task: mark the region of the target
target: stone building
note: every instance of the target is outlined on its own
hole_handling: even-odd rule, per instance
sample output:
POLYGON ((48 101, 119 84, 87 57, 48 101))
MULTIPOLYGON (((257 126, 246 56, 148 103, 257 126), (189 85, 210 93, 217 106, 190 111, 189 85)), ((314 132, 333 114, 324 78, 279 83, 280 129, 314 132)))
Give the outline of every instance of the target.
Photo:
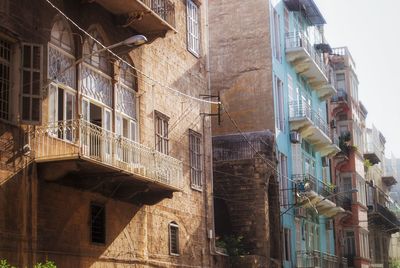
POLYGON ((207 0, 144 0, 121 1, 41 0, 1 0, 0 6, 0 257, 19 267, 32 267, 34 263, 48 259, 54 261, 59 267, 209 267, 213 265, 212 229, 212 209, 210 119, 203 114, 208 114, 210 105, 198 96, 209 94, 207 84, 207 0), (139 39, 133 44, 117 43, 135 35, 139 39), (147 43, 139 44, 143 40, 142 34, 147 38, 147 43))
MULTIPOLYGON (((340 151, 335 129, 331 124, 326 102, 336 93, 332 67, 330 60, 332 50, 324 35, 325 20, 314 0, 300 1, 295 0, 210 1, 210 27, 211 89, 214 95, 219 95, 224 106, 220 121, 213 121, 214 194, 227 202, 219 208, 226 210, 232 220, 230 232, 248 239, 244 244, 253 250, 250 254, 263 257, 273 267, 336 267, 342 263, 335 249, 332 217, 344 210, 334 202, 333 178, 330 172, 331 157, 340 151), (254 211, 242 209, 248 203, 265 201, 267 217, 254 216, 262 213, 260 209, 254 211), (270 229, 262 233, 256 225, 257 221, 270 229), (267 172, 263 174, 260 161, 266 163, 267 172), (258 239, 266 240, 268 250, 258 239), (250 246, 254 240, 257 246, 250 246), (231 177, 223 173, 232 173, 231 177)), ((218 219, 216 214, 216 232, 218 232, 218 219)))

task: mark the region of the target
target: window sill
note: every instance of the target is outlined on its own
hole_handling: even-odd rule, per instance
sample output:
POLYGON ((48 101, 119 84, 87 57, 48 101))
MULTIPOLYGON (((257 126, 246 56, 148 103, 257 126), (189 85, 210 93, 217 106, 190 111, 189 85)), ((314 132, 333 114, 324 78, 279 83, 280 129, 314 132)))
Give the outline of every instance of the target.
POLYGON ((198 52, 193 51, 188 48, 187 51, 195 57, 195 58, 200 59, 200 53, 198 52))
POLYGON ((203 188, 201 185, 200 187, 198 186, 191 185, 191 189, 194 191, 199 192, 203 192, 203 188))

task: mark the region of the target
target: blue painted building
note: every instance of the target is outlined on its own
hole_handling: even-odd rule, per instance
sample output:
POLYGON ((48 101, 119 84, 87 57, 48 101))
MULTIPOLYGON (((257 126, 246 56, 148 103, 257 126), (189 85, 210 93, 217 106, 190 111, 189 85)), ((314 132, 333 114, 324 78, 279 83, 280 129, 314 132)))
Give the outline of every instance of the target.
MULTIPOLYGON (((332 51, 323 34, 325 21, 313 0, 254 0, 250 1, 233 0, 229 1, 210 1, 210 79, 213 95, 220 95, 224 110, 219 121, 213 120, 213 136, 227 143, 234 135, 239 136, 255 137, 255 133, 274 133, 277 164, 276 172, 280 188, 279 192, 282 241, 281 257, 284 267, 339 267, 339 260, 336 256, 333 230, 332 217, 343 210, 334 203, 335 190, 330 173, 330 157, 339 152, 338 140, 335 134, 335 128, 328 115, 327 102, 336 92, 330 60, 332 51)), ((253 234, 248 231, 242 231, 241 226, 235 226, 236 218, 232 225, 233 234, 247 238, 253 234)), ((230 143, 230 150, 227 155, 245 155, 237 152, 241 150, 230 143)), ((234 193, 236 195, 226 197, 227 202, 243 192, 234 193)), ((256 220, 246 218, 245 222, 252 223, 256 220)), ((265 254, 265 258, 273 258, 272 255, 265 254)), ((246 151, 255 150, 253 146, 246 151)), ((247 144, 248 139, 240 142, 247 144)), ((232 168, 232 172, 241 168, 232 168)))
POLYGON ((314 1, 287 0, 289 1, 270 1, 270 24, 272 55, 273 88, 276 128, 277 157, 279 162, 281 198, 281 211, 283 230, 283 259, 284 267, 339 267, 340 260, 335 256, 335 250, 332 217, 343 210, 330 200, 334 196, 335 187, 332 183, 330 171, 330 157, 339 151, 336 135, 329 119, 326 101, 336 93, 334 85, 333 72, 329 61, 331 50, 325 39, 323 32, 325 21, 314 1))

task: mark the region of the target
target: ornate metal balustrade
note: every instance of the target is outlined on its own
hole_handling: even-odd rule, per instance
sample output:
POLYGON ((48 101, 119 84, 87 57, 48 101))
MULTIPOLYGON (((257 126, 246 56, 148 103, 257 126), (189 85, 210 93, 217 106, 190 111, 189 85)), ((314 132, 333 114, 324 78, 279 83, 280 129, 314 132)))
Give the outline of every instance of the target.
POLYGON ((143 180, 168 186, 172 188, 179 189, 183 188, 183 167, 182 162, 174 158, 147 147, 137 142, 128 139, 82 119, 76 120, 60 121, 35 128, 30 134, 30 145, 36 161, 43 162, 80 158, 121 170, 143 180))

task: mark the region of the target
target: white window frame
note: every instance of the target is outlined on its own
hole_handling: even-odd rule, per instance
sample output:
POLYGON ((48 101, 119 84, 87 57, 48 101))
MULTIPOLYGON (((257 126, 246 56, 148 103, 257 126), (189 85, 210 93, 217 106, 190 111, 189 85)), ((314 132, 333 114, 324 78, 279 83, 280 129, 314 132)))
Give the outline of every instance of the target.
POLYGON ((26 124, 40 124, 42 116, 42 102, 41 104, 42 96, 42 91, 43 69, 43 46, 39 44, 27 43, 22 43, 22 48, 21 67, 22 71, 21 80, 21 121, 26 124), (33 76, 34 73, 39 73, 39 79, 38 88, 39 92, 36 94, 33 93, 33 76), (24 93, 24 75, 25 71, 29 73, 29 93, 24 93), (25 47, 30 48, 30 66, 25 66, 24 63, 25 56, 24 55, 25 51, 25 47), (33 103, 34 99, 38 101, 38 116, 37 120, 33 120, 33 103), (34 53, 35 48, 39 49, 40 57, 38 65, 38 68, 34 68, 34 53), (29 113, 28 118, 24 118, 24 99, 28 99, 29 103, 29 113))
POLYGON ((60 130, 63 133, 61 138, 66 140, 73 141, 75 137, 73 130, 73 122, 76 117, 76 96, 77 92, 74 90, 72 90, 68 87, 54 83, 50 83, 48 90, 48 123, 50 124, 52 131, 51 129, 50 135, 57 137, 60 130), (67 95, 72 95, 72 119, 66 119, 67 114, 67 95), (63 117, 60 121, 58 117, 60 111, 59 110, 59 90, 61 90, 63 95, 62 111, 63 117), (68 123, 72 134, 71 138, 66 137, 66 129, 59 129, 59 127, 66 128, 68 123), (70 120, 72 122, 66 122, 70 120))
POLYGON ((280 194, 281 192, 280 197, 281 207, 286 208, 288 208, 290 200, 289 199, 289 193, 288 172, 288 160, 286 155, 278 151, 278 156, 279 164, 278 162, 279 168, 279 176, 280 194))
POLYGON ((170 222, 168 226, 168 232, 169 240, 168 238, 169 244, 169 254, 173 256, 179 256, 180 247, 179 236, 179 226, 177 223, 173 222, 170 222), (173 239, 176 239, 177 247, 177 252, 173 252, 172 249, 172 237, 172 228, 176 228, 176 237, 173 239))
POLYGON ((202 136, 201 134, 190 129, 189 132, 189 153, 190 165, 191 183, 191 187, 196 190, 202 190, 203 183, 203 179, 202 150, 202 136))
POLYGON ((273 51, 274 57, 277 61, 282 62, 281 39, 280 31, 281 33, 280 26, 280 16, 276 10, 277 9, 273 9, 273 18, 272 16, 273 22, 273 51))
POLYGON ((197 57, 199 57, 200 53, 200 24, 199 7, 197 6, 193 0, 187 0, 187 47, 189 52, 190 52, 197 57))
POLYGON ((157 151, 167 155, 169 154, 169 136, 168 138, 169 132, 169 117, 157 111, 154 111, 155 115, 155 148, 157 151))
POLYGON ((356 249, 356 242, 355 235, 356 235, 354 230, 344 230, 344 255, 347 256, 354 256, 357 254, 356 249), (353 234, 351 235, 347 235, 351 233, 353 234))
POLYGON ((285 108, 284 101, 284 92, 283 88, 284 86, 283 81, 279 79, 280 78, 275 75, 274 76, 274 80, 273 84, 275 93, 275 101, 276 105, 275 112, 276 110, 275 120, 276 128, 281 131, 285 133, 285 111, 284 106, 285 108))

